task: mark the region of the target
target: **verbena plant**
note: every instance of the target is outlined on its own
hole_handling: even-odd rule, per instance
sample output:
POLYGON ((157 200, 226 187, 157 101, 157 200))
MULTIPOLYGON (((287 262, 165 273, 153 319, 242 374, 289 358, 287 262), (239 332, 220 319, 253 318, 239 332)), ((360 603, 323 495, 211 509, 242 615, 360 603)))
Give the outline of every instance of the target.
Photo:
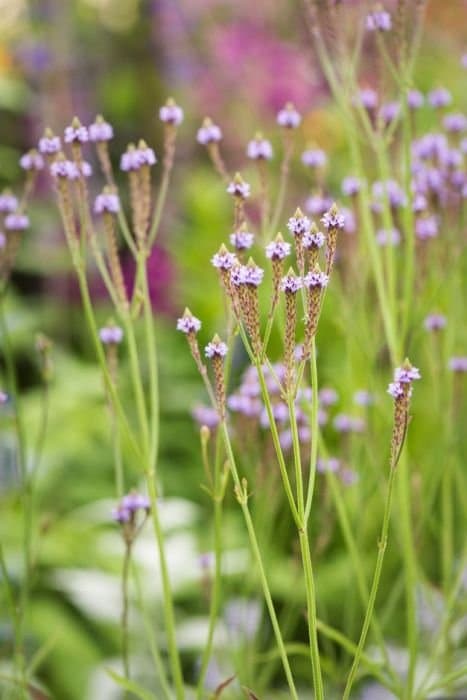
MULTIPOLYGON (((356 31, 351 46, 340 30, 340 10, 307 0, 306 8, 313 44, 347 133, 350 168, 341 188, 348 207, 334 203, 326 182, 326 153, 316 146, 303 151, 302 162, 312 171, 312 193, 302 210, 286 204, 301 115, 290 103, 276 117, 283 144, 279 177, 273 178, 273 145, 259 133, 247 146, 247 157, 255 166, 256 189, 229 168, 221 153, 222 129, 207 118, 197 133, 233 203, 233 222, 229 240, 212 257, 225 303, 223 326, 202 351, 197 342, 202 323, 188 308, 178 320, 212 405, 200 413, 200 440, 206 492, 213 501, 213 562, 208 562, 209 623, 197 673, 188 672, 178 644, 175 604, 160 513, 159 491, 163 476, 158 469, 160 412, 157 344, 146 264, 158 233, 167 196, 183 112, 172 99, 159 112, 164 128, 164 157, 157 195, 153 191, 151 176, 156 154, 143 142, 128 147, 120 166, 127 175, 130 215, 125 214, 108 150, 113 128, 101 116, 88 128, 74 118, 62 141, 49 130, 22 163, 28 174, 25 195, 20 203, 8 192, 0 197, 5 233, 2 242, 2 305, 19 240, 28 223, 23 211, 37 171, 48 165, 95 352, 102 370, 112 430, 117 506, 113 515, 123 538, 121 637, 121 672, 108 671, 127 694, 143 698, 154 696, 133 678, 129 617, 133 546, 147 519, 152 522, 162 584, 166 650, 149 640, 161 698, 209 697, 207 677, 218 650, 216 639, 223 601, 226 502, 233 491, 241 510, 251 552, 252 586, 263 598, 270 626, 247 671, 242 670, 214 685, 212 697, 242 693, 251 699, 284 689, 285 697, 349 697, 361 677, 371 677, 396 697, 410 699, 457 691, 466 684, 467 668, 458 655, 454 629, 467 555, 466 543, 456 536, 456 523, 465 519, 464 479, 458 462, 451 454, 458 381, 466 369, 465 357, 453 357, 445 368, 455 342, 455 330, 441 313, 426 314, 425 327, 431 345, 426 370, 448 415, 436 438, 443 447, 441 472, 426 474, 426 484, 418 487, 411 476, 412 461, 404 447, 409 426, 412 384, 421 374, 404 356, 422 354, 422 342, 414 342, 422 317, 441 294, 436 259, 451 273, 442 298, 446 307, 461 288, 460 254, 467 186, 464 164, 466 117, 458 113, 444 115, 441 132, 418 134, 417 113, 426 98, 413 87, 412 76, 422 24, 423 2, 399 2, 395 17, 380 9, 355 15, 356 31), (328 353, 329 331, 321 344, 321 328, 337 319, 343 324, 344 348, 370 374, 379 369, 373 392, 357 392, 357 415, 335 414, 333 428, 343 436, 338 459, 326 415, 336 396, 319 382, 321 357, 328 353), (350 639, 343 624, 328 621, 318 580, 323 551, 332 557, 329 517, 336 521, 346 556, 343 573, 352 580, 350 639), (397 632, 408 652, 402 669, 395 659, 387 630, 402 591, 382 578, 394 497, 397 502, 397 567, 401 572, 405 625, 397 632), (281 534, 282 524, 297 592, 281 611, 272 579, 270 539, 281 534), (372 88, 360 89, 358 76, 363 44, 373 42, 395 101, 384 102, 372 88), (428 580, 438 584, 444 600, 443 615, 428 649, 420 621, 418 595, 428 580), (418 543, 434 507, 440 508, 440 564, 430 579, 418 543), (114 319, 99 329, 89 287, 90 265, 96 265, 112 303, 114 319), (82 154, 92 142, 106 186, 91 204, 89 180, 93 172, 82 154), (367 502, 372 516, 380 510, 377 540, 374 520, 369 530, 375 553, 370 567, 359 527, 367 502), (133 405, 126 403, 119 382, 118 347, 124 342, 128 353, 133 405), (135 259, 136 275, 131 293, 124 283, 119 254, 123 245, 135 259), (125 460, 137 463, 146 482, 147 495, 130 490, 125 460), (370 481, 360 502, 352 496, 350 485, 359 477, 370 481), (381 376, 395 373, 385 400, 381 376), (370 417, 375 400, 384 416, 379 424, 370 417), (355 435, 366 430, 366 451, 355 435), (378 605, 382 583, 388 606, 378 605), (244 371, 237 388, 238 366, 236 352, 244 371), (415 499, 424 497, 427 504, 421 509, 415 499), (385 437, 371 436, 383 426, 385 437)), ((31 697, 37 660, 26 658, 24 640, 32 572, 34 478, 46 426, 42 424, 34 460, 29 459, 7 330, 2 314, 4 347, 10 404, 18 438, 19 492, 23 500, 24 568, 20 593, 14 591, 2 549, 2 581, 14 631, 14 672, 8 678, 21 697, 31 697)), ((38 344, 45 390, 44 416, 50 371, 50 343, 42 337, 38 344)), ((446 90, 435 89, 427 97, 432 110, 441 115, 452 99, 446 90)))

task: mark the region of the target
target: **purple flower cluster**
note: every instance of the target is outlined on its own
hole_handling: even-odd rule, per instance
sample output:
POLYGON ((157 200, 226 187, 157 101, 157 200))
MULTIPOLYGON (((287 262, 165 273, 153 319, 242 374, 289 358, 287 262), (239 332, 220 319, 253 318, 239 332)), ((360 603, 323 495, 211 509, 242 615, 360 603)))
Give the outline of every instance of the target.
POLYGON ((401 240, 401 236, 399 230, 395 228, 389 230, 383 229, 379 229, 376 233, 376 240, 379 246, 398 246, 401 240))
POLYGON ((20 163, 20 167, 27 171, 41 171, 44 167, 44 160, 42 156, 38 151, 33 149, 27 153, 21 156, 19 163, 20 163))
POLYGON ((459 373, 463 373, 467 372, 467 356, 456 356, 450 358, 449 363, 449 369, 454 372, 459 373))
POLYGON ((253 160, 268 160, 272 159, 273 155, 273 151, 271 143, 266 139, 263 138, 259 135, 258 135, 248 143, 246 151, 247 157, 253 160))
POLYGON ((88 142, 89 138, 88 129, 84 126, 79 123, 74 121, 71 125, 66 127, 64 134, 64 139, 65 143, 78 143, 83 144, 88 142))
POLYGON ((347 433, 354 432, 360 433, 364 431, 366 426, 365 422, 362 418, 358 417, 351 416, 344 413, 340 413, 335 416, 333 422, 333 426, 337 432, 343 433, 347 433))
POLYGON ((123 332, 122 328, 114 324, 102 327, 99 331, 99 337, 101 341, 104 345, 113 345, 120 344, 123 339, 123 332))
POLYGON ((279 239, 278 241, 277 239, 267 244, 265 249, 266 257, 272 260, 276 260, 276 261, 285 259, 289 255, 291 251, 291 247, 290 243, 284 241, 279 239))
POLYGON ((428 93, 428 101, 430 105, 434 108, 440 108, 448 106, 452 101, 452 95, 446 88, 440 87, 432 90, 428 93))
POLYGON ((18 207, 18 201, 16 197, 8 191, 4 191, 4 192, 0 194, 0 213, 5 214, 11 213, 16 211, 18 207))
POLYGON ((310 230, 304 233, 302 241, 303 241, 303 247, 308 250, 314 248, 319 248, 323 247, 326 239, 323 233, 316 229, 313 225, 310 230))
POLYGON ((231 244, 236 250, 241 251, 251 248, 254 242, 254 234, 242 228, 241 229, 231 234, 229 239, 231 244))
POLYGON ((376 31, 386 32, 390 31, 392 27, 392 23, 391 16, 387 11, 381 10, 376 10, 369 13, 366 18, 366 29, 371 32, 376 31))
POLYGON ((407 101, 408 107, 412 110, 419 109, 424 105, 425 99, 423 95, 419 90, 415 89, 409 89, 407 96, 407 101))
POLYGON ((404 365, 394 370, 394 380, 389 384, 387 392, 395 399, 398 399, 407 394, 405 387, 409 386, 408 395, 411 396, 411 386, 412 382, 421 378, 420 370, 405 363, 404 365))
POLYGON ((289 218, 287 225, 288 230, 295 236, 299 237, 309 232, 311 227, 311 223, 310 219, 302 214, 300 210, 296 210, 294 217, 289 218))
POLYGON ((44 135, 39 141, 38 148, 39 152, 44 155, 52 155, 56 154, 60 151, 61 147, 61 141, 59 137, 54 135, 48 129, 44 135))
POLYGON ((241 176, 236 176, 229 184, 226 191, 233 196, 241 199, 245 199, 249 197, 251 192, 250 185, 242 180, 241 176))
POLYGON ((399 208, 405 206, 407 202, 406 196, 403 190, 395 180, 388 180, 386 181, 378 181, 373 183, 372 192, 375 199, 380 201, 387 198, 391 207, 394 208, 399 208))
POLYGON ((51 164, 50 169, 51 175, 56 178, 62 178, 70 180, 77 180, 81 177, 90 177, 92 174, 92 167, 88 162, 84 161, 77 163, 63 158, 59 158, 51 164))
POLYGON ((150 501, 147 496, 135 492, 131 492, 123 497, 117 507, 112 512, 112 517, 114 521, 121 524, 130 522, 134 520, 139 511, 143 511, 147 514, 150 509, 150 501))
POLYGON ((208 118, 206 118, 197 133, 197 139, 198 143, 205 146, 211 143, 217 143, 221 141, 222 137, 222 132, 219 126, 215 124, 208 118))
POLYGON ((122 155, 120 165, 121 170, 125 172, 138 170, 144 166, 153 166, 157 161, 154 151, 145 144, 141 144, 136 148, 133 146, 129 146, 126 152, 122 155))
POLYGON ((312 271, 307 274, 303 279, 303 285, 308 288, 325 288, 328 284, 329 280, 329 276, 325 273, 321 271, 312 271))
POLYGON ((7 215, 4 221, 4 225, 7 230, 14 231, 23 231, 29 227, 29 220, 28 216, 23 214, 17 213, 12 213, 7 215))
POLYGON ((246 285, 254 287, 258 287, 262 282, 264 275, 264 270, 258 266, 251 262, 246 265, 236 265, 231 270, 231 281, 236 286, 246 285))
POLYGON ((169 98, 166 103, 166 104, 161 107, 159 111, 159 118, 163 123, 168 124, 175 126, 179 126, 182 122, 184 117, 184 113, 182 108, 176 104, 172 98, 169 98))
POLYGON ((94 204, 94 211, 96 215, 101 215, 105 212, 109 213, 116 214, 120 211, 120 203, 119 196, 114 192, 104 192, 96 197, 94 204))
POLYGON ((314 194, 306 200, 305 207, 310 214, 314 216, 322 216, 332 205, 332 199, 328 196, 320 194, 314 194))
POLYGON ((226 356, 228 351, 228 347, 224 342, 219 339, 214 339, 206 345, 205 350, 205 356, 210 359, 217 357, 222 358, 226 356))
POLYGON ((357 96, 355 97, 355 101, 359 102, 364 108, 368 110, 373 110, 377 108, 378 102, 378 95, 376 91, 371 88, 364 88, 359 91, 357 96))
POLYGON ((321 168, 325 166, 327 161, 327 157, 325 152, 321 149, 313 148, 315 149, 308 149, 303 152, 301 157, 302 163, 308 167, 313 168, 321 168))
POLYGON ((231 269, 238 264, 238 260, 235 254, 229 251, 223 245, 218 253, 217 253, 211 258, 211 262, 214 267, 221 270, 227 271, 231 269))
POLYGON ((341 188, 342 192, 345 196, 354 196, 360 192, 361 186, 361 182, 359 178, 354 176, 348 176, 343 179, 341 184, 341 188))
POLYGON ((343 229, 345 224, 345 219, 343 215, 337 211, 337 209, 331 206, 331 209, 325 213, 321 219, 321 222, 326 229, 343 229))
POLYGON ((430 331, 437 331, 441 330, 445 328, 447 324, 447 320, 445 316, 441 314, 430 314, 425 318, 423 323, 425 330, 430 331))
POLYGON ((415 232, 417 237, 421 240, 425 240, 436 237, 438 234, 438 217, 434 215, 430 216, 427 215, 422 217, 417 218, 415 225, 415 232))
POLYGON ((292 103, 287 103, 284 108, 279 111, 276 119, 278 124, 283 127, 289 129, 293 129, 297 128, 300 124, 302 119, 300 114, 295 108, 292 103))
POLYGON ((302 288, 303 284, 303 279, 300 277, 293 274, 288 274, 281 279, 280 288, 284 293, 295 294, 302 288))
POLYGON ((90 141, 96 143, 102 143, 107 142, 113 138, 113 128, 110 124, 105 121, 101 115, 98 115, 95 120, 95 122, 88 127, 88 133, 90 141))
POLYGON ((177 320, 177 329, 185 334, 196 333, 201 329, 201 321, 196 317, 192 315, 190 311, 186 308, 184 315, 177 320))

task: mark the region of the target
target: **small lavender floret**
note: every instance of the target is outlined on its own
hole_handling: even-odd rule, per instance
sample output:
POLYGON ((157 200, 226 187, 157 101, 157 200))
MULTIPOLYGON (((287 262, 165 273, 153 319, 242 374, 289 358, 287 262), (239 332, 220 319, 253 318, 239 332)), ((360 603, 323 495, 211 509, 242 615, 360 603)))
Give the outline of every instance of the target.
POLYGON ((441 108, 449 105, 452 101, 452 94, 445 88, 441 87, 433 90, 428 93, 428 101, 430 105, 434 108, 441 108))
POLYGON ((131 513, 135 513, 139 510, 144 510, 148 511, 150 508, 150 501, 148 497, 142 494, 132 492, 122 497, 121 502, 121 507, 127 510, 131 513))
POLYGON ((116 214, 120 211, 120 203, 119 196, 114 192, 104 192, 96 197, 94 204, 94 210, 95 214, 101 215, 105 212, 116 214))
POLYGON ((44 155, 51 155, 55 154, 59 152, 61 148, 61 141, 59 137, 53 134, 50 130, 46 130, 44 136, 39 140, 38 147, 39 152, 44 155))
POLYGON ((430 314, 425 318, 423 323, 425 330, 430 331, 437 331, 441 330, 445 328, 447 324, 447 320, 445 316, 441 314, 430 314))
POLYGON ((467 126, 467 117, 462 113, 451 113, 446 115, 443 120, 443 125, 446 130, 450 132, 456 133, 460 133, 466 130, 467 126))
POLYGON ((415 227, 415 232, 417 237, 421 240, 425 240, 436 237, 438 234, 438 226, 439 228, 438 219, 436 216, 432 215, 433 216, 427 216, 421 217, 416 220, 415 227))
POLYGON ((428 203, 427 198, 422 193, 416 192, 413 198, 412 202, 412 206, 414 213, 419 213, 427 209, 428 203))
POLYGON ((65 128, 64 137, 65 143, 78 143, 82 144, 87 143, 89 139, 88 129, 77 121, 78 120, 73 120, 73 123, 65 128))
POLYGON ((364 108, 368 110, 373 110, 377 108, 378 102, 378 95, 376 91, 370 88, 362 88, 358 93, 358 94, 354 99, 359 101, 364 108))
POLYGON ((342 206, 341 213, 344 218, 344 226, 343 231, 347 234, 353 235, 357 229, 357 224, 354 212, 352 210, 342 206))
POLYGON ((345 218, 337 209, 334 205, 330 210, 325 213, 321 219, 321 222, 326 229, 343 229, 345 225, 345 218))
POLYGON ((361 181, 358 177, 352 176, 348 176, 343 179, 341 184, 341 188, 342 192, 345 196, 355 196, 360 191, 361 187, 361 181))
POLYGON ((396 119, 399 114, 400 110, 400 103, 394 101, 386 103, 381 106, 379 111, 379 115, 385 125, 389 124, 396 119))
POLYGON ((130 145, 125 153, 122 155, 120 165, 121 170, 126 172, 138 170, 145 165, 150 166, 154 165, 157 161, 154 151, 143 142, 139 142, 138 149, 130 145))
POLYGON ((251 189, 249 184, 244 181, 238 173, 237 173, 235 177, 229 184, 226 191, 233 196, 238 198, 245 199, 249 197, 251 189))
POLYGON ((325 288, 328 284, 329 280, 329 276, 325 273, 321 271, 312 271, 307 274, 303 279, 303 283, 305 287, 312 288, 312 287, 325 288))
POLYGON ((288 274, 281 279, 280 288, 284 293, 288 293, 295 294, 301 289, 303 285, 303 281, 301 277, 296 276, 292 274, 288 274))
POLYGON ((421 379, 421 375, 419 369, 412 366, 409 367, 403 366, 395 369, 394 374, 394 381, 400 383, 411 383, 415 380, 421 379))
POLYGON ((207 145, 211 143, 217 143, 221 141, 222 137, 222 132, 219 126, 215 124, 208 118, 206 118, 197 133, 197 140, 199 144, 203 145, 207 145))
POLYGON ((303 164, 311 168, 321 168, 325 166, 327 161, 327 156, 324 150, 316 148, 314 149, 308 149, 303 152, 301 158, 303 164))
POLYGON ((186 309, 183 316, 177 320, 177 329, 185 334, 196 333, 201 329, 201 321, 196 317, 192 315, 190 311, 186 309))
POLYGON ((239 251, 246 250, 252 247, 254 240, 254 234, 245 230, 241 229, 237 231, 230 234, 230 241, 231 245, 235 247, 239 251))
POLYGON ((178 105, 175 102, 172 98, 168 98, 165 105, 162 106, 159 111, 159 117, 162 122, 168 124, 175 126, 179 126, 182 122, 184 117, 184 113, 182 108, 178 105))
POLYGON ((266 257, 272 260, 283 260, 289 255, 291 251, 291 244, 282 240, 276 240, 271 242, 265 247, 266 257))
POLYGON ((374 402, 374 398, 372 394, 367 390, 359 390, 354 393, 353 400, 356 405, 363 406, 371 406, 374 402))
POLYGON ((305 232, 303 236, 303 247, 306 249, 319 248, 323 247, 326 239, 323 233, 316 229, 312 229, 312 230, 305 232))
POLYGON ((366 17, 366 22, 365 24, 367 31, 373 32, 376 31, 386 32, 390 31, 392 27, 392 23, 391 16, 387 11, 383 10, 376 10, 369 13, 366 17))
POLYGON ((319 194, 315 194, 306 199, 305 206, 307 211, 314 216, 322 216, 331 206, 333 202, 331 198, 327 196, 319 194))
POLYGON ((211 262, 214 267, 221 270, 231 270, 234 266, 238 264, 238 260, 235 254, 227 250, 226 246, 221 246, 220 250, 211 258, 211 262))
POLYGON ((209 406, 198 405, 193 408, 192 412, 192 416, 197 423, 201 426, 206 426, 209 428, 213 429, 217 427, 219 423, 220 419, 217 410, 209 406))
POLYGON ((88 127, 88 133, 90 141, 96 143, 103 142, 107 142, 113 138, 113 128, 110 124, 105 121, 101 115, 98 115, 95 120, 95 122, 88 127))
POLYGON ((273 155, 273 151, 272 146, 269 140, 265 139, 259 134, 256 137, 248 142, 246 151, 247 157, 253 160, 268 160, 272 159, 273 155))
POLYGON ((373 183, 372 190, 373 196, 378 199, 381 199, 387 197, 392 208, 404 207, 407 201, 405 193, 398 183, 394 180, 387 180, 385 181, 377 181, 373 183))
POLYGON ((75 162, 61 158, 59 158, 51 164, 50 168, 50 172, 53 178, 64 178, 70 180, 74 180, 79 178, 79 172, 78 167, 75 162))
POLYGON ((310 231, 311 225, 310 219, 306 216, 304 216, 300 209, 297 209, 294 216, 289 219, 287 225, 288 230, 295 236, 302 236, 306 233, 310 231))
POLYGON ((16 213, 11 213, 6 216, 4 223, 4 225, 7 230, 18 231, 23 231, 29 227, 29 219, 27 215, 16 213))
POLYGON ((248 285, 256 287, 260 285, 263 279, 264 273, 263 269, 251 262, 246 265, 238 265, 231 269, 231 281, 235 286, 248 285))
POLYGON ((394 399, 398 399, 404 395, 404 390, 401 384, 397 382, 391 382, 388 386, 387 393, 389 393, 394 399))
POLYGON ((130 521, 132 516, 131 511, 120 505, 112 510, 112 519, 116 522, 121 524, 126 523, 130 521))
POLYGON ((337 403, 338 399, 338 394, 336 390, 330 387, 323 387, 319 392, 318 396, 320 404, 325 407, 328 407, 337 403))
POLYGON ((355 432, 359 433, 363 432, 366 426, 365 422, 362 418, 354 417, 342 413, 336 415, 333 421, 333 425, 336 431, 343 433, 355 432))
POLYGON ((18 201, 16 197, 8 191, 4 191, 0 196, 0 213, 11 213, 15 211, 18 207, 18 201))
POLYGON ((376 240, 379 246, 384 246, 390 245, 393 246, 398 246, 401 240, 401 236, 399 230, 395 228, 389 230, 385 229, 379 229, 376 233, 376 240))
POLYGON ((222 358, 226 356, 228 351, 228 347, 223 341, 219 340, 213 340, 206 345, 205 349, 205 353, 206 357, 211 358, 218 357, 222 358))
POLYGON ((451 371, 459 373, 463 373, 467 372, 467 356, 456 356, 450 358, 448 366, 451 371))
POLYGON ((425 99, 423 95, 419 90, 415 89, 409 89, 407 97, 407 103, 410 109, 412 110, 421 108, 424 105, 425 99))
POLYGON ((277 123, 284 128, 293 129, 297 128, 300 125, 302 118, 298 111, 297 111, 292 103, 287 103, 284 108, 279 111, 276 118, 277 123))
POLYGON ((317 461, 317 472, 322 473, 329 472, 336 473, 340 470, 341 464, 340 459, 333 457, 326 458, 328 459, 320 458, 317 461))
POLYGON ((32 150, 27 153, 23 154, 20 159, 19 163, 22 168, 27 171, 41 171, 44 167, 44 160, 42 156, 37 150, 32 150))
POLYGON ((113 344, 121 344, 123 337, 123 329, 116 325, 103 326, 99 331, 99 337, 102 343, 106 345, 113 344))

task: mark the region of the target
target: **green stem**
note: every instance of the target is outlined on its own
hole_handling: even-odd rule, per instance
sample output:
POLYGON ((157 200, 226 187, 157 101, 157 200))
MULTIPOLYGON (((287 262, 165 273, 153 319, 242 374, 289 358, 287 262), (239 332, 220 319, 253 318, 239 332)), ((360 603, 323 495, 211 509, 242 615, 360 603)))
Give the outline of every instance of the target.
POLYGON ((299 531, 299 536, 303 566, 304 568, 305 582, 307 605, 307 616, 309 640, 310 652, 312 667, 314 691, 316 700, 324 700, 324 694, 319 651, 317 633, 316 595, 308 534, 307 529, 299 531))
POLYGON ((311 414, 311 446, 308 484, 304 519, 305 525, 308 523, 311 511, 316 473, 318 449, 319 434, 318 411, 319 407, 318 392, 318 379, 316 355, 316 350, 315 337, 312 341, 310 362, 311 370, 311 387, 312 391, 311 414))
POLYGON ((131 542, 125 542, 125 552, 123 561, 122 576, 122 604, 121 623, 122 645, 122 660, 125 678, 130 680, 129 646, 128 612, 129 604, 128 588, 129 570, 131 559, 131 542))

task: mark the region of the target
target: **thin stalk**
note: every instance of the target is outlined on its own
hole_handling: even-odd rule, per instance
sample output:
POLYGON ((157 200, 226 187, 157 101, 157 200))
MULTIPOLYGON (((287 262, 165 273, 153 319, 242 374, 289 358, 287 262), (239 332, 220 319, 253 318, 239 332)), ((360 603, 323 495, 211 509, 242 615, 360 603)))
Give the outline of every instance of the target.
POLYGON ((253 554, 258 568, 264 595, 279 651, 290 692, 293 700, 299 700, 293 677, 287 655, 280 627, 274 606, 262 558, 247 501, 248 497, 245 491, 245 487, 241 482, 239 477, 227 427, 225 419, 221 425, 224 443, 239 502, 242 509, 253 554))
POLYGON ((121 636, 122 659, 124 674, 125 678, 129 680, 130 676, 129 647, 129 633, 128 622, 129 600, 128 586, 129 580, 129 571, 131 559, 131 542, 127 541, 125 544, 125 552, 123 561, 122 576, 122 601, 121 624, 121 636))
POLYGON ((143 268, 142 273, 142 288, 144 301, 143 305, 145 330, 147 347, 149 376, 150 398, 150 422, 151 444, 150 460, 152 465, 156 465, 159 445, 159 395, 157 357, 157 351, 151 302, 149 290, 146 264, 145 259, 140 262, 143 268))
POLYGON ((311 387, 312 391, 311 414, 311 446, 309 470, 309 475, 307 492, 304 518, 305 526, 308 522, 311 511, 316 473, 319 435, 318 410, 318 379, 316 355, 316 350, 315 337, 312 341, 310 362, 311 374, 311 387))
POLYGON ((307 529, 299 531, 299 536, 302 560, 304 569, 307 604, 307 615, 309 642, 312 667, 314 691, 316 700, 324 700, 324 694, 319 651, 317 633, 316 595, 308 534, 307 529))
POLYGON ((343 695, 343 700, 348 700, 362 656, 371 622, 381 575, 385 552, 386 551, 391 511, 396 468, 391 466, 381 532, 378 544, 378 552, 374 575, 363 625, 359 641, 352 666, 346 684, 343 695))

